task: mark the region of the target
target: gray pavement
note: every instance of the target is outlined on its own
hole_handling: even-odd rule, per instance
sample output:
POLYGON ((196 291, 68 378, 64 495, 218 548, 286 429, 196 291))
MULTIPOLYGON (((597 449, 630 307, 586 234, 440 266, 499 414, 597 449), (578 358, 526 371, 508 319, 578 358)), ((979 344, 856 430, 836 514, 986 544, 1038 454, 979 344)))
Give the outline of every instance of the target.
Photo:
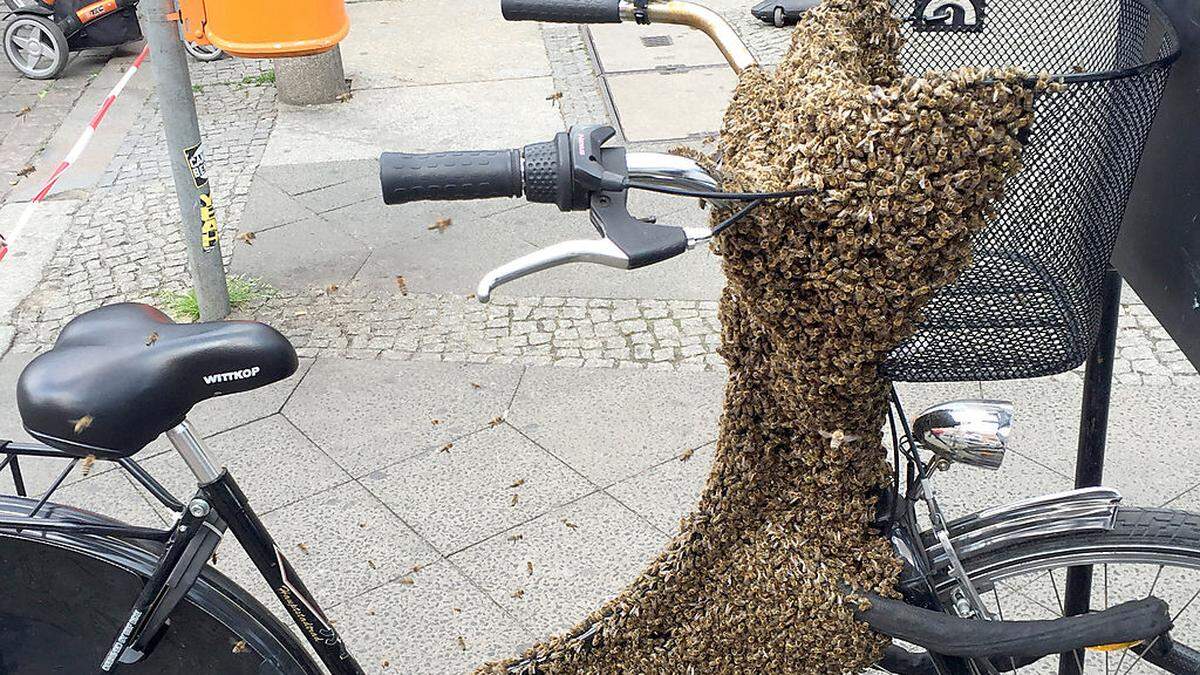
MULTIPOLYGON (((579 265, 504 286, 487 307, 470 297, 482 272, 548 243, 593 235, 586 217, 510 200, 383 207, 378 195, 376 153, 516 146, 545 139, 568 124, 607 122, 637 148, 702 147, 715 130, 732 80, 706 40, 676 28, 503 24, 495 0, 383 0, 350 4, 353 30, 341 49, 354 94, 348 102, 303 108, 279 105, 272 85, 247 84, 271 64, 237 60, 191 66, 229 270, 265 280, 272 290, 236 313, 280 328, 303 356, 299 374, 263 390, 201 404, 192 415, 370 672, 462 673, 486 659, 508 655, 581 617, 628 582, 667 541, 702 489, 713 454, 724 376, 715 306, 723 283, 718 259, 705 250, 635 273, 579 265)), ((0 437, 22 435, 12 396, 19 369, 76 313, 122 299, 156 302, 161 291, 186 288, 187 275, 156 106, 148 79, 125 102, 78 183, 58 199, 27 259, 5 260, 0 293, 0 437)), ((1131 290, 1123 297, 1107 481, 1136 504, 1200 509, 1199 437, 1193 430, 1200 406, 1200 377, 1131 290)), ((954 515, 1070 487, 1081 378, 1074 372, 1036 381, 902 385, 909 412, 945 399, 984 396, 1013 398, 1019 413, 1014 451, 999 474, 956 468, 939 479, 943 500, 954 515)), ((171 516, 120 471, 98 463, 89 476, 73 474, 55 498, 141 524, 164 525, 171 516)), ((777 59, 790 37, 749 17, 741 1, 714 1, 766 63, 777 59)), ((137 456, 146 468, 180 495, 191 485, 184 465, 160 438, 137 456)), ((705 215, 694 201, 639 196, 634 211, 668 222, 695 222, 705 215)), ((274 607, 270 594, 234 542, 225 542, 215 565, 274 607)), ((57 471, 49 461, 27 463, 34 490, 45 489, 57 471)), ((21 206, 15 191, 0 211, 0 228, 21 206)), ((76 131, 41 131, 53 148, 76 131)))

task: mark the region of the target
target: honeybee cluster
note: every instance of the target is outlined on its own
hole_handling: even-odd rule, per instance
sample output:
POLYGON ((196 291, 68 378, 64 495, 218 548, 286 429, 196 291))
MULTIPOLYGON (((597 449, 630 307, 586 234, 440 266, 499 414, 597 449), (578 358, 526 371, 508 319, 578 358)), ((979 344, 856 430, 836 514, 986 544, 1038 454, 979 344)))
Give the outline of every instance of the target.
POLYGON ((729 375, 716 459, 700 502, 671 543, 634 583, 570 632, 535 647, 518 660, 483 667, 484 673, 850 673, 876 662, 888 641, 852 618, 847 588, 892 594, 899 567, 888 542, 870 527, 888 470, 879 441, 888 388, 878 369, 888 351, 913 332, 926 301, 968 264, 970 237, 983 226, 1008 177, 1019 169, 1020 134, 1031 122, 1033 93, 1042 85, 1016 72, 966 70, 913 77, 903 74, 899 61, 901 37, 887 0, 826 0, 801 20, 788 55, 774 73, 751 67, 743 75, 723 121, 720 164, 724 190, 753 192, 819 188, 813 196, 768 202, 716 239, 728 282, 719 308, 729 375))

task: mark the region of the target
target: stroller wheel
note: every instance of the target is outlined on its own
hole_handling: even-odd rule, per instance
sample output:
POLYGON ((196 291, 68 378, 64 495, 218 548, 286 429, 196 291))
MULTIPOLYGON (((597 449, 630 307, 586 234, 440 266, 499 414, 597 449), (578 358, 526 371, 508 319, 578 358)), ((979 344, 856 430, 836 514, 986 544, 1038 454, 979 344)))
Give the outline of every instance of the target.
POLYGON ((12 65, 27 78, 42 80, 57 78, 67 66, 69 55, 67 39, 61 29, 53 22, 39 15, 27 14, 16 14, 6 27, 3 36, 3 46, 5 54, 12 65))
POLYGON ((187 52, 195 59, 202 62, 211 62, 219 60, 225 57, 225 53, 218 47, 211 45, 202 45, 193 43, 189 41, 184 41, 184 45, 187 52))

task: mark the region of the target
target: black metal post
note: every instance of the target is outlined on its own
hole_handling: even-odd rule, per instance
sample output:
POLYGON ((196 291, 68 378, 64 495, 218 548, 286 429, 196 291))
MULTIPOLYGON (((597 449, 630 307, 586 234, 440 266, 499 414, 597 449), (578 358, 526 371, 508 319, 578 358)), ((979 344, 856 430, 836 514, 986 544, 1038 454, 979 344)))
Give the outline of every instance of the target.
MULTIPOLYGON (((1108 269, 1103 280, 1101 321, 1096 342, 1086 364, 1075 474, 1075 488, 1097 487, 1102 484, 1113 369, 1122 280, 1116 269, 1108 269)), ((1078 615, 1089 611, 1093 570, 1091 566, 1079 566, 1068 569, 1064 600, 1064 615, 1078 615)), ((1060 656, 1059 675, 1081 675, 1084 658, 1084 650, 1060 656)))

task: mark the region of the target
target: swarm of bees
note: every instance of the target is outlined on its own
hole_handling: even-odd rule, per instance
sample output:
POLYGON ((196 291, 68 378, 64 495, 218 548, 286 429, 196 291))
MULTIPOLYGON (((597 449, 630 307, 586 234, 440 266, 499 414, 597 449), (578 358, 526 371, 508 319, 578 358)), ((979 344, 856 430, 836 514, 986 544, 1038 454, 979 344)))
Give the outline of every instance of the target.
MULTIPOLYGON (((968 264, 970 237, 984 226, 1007 178, 1020 169, 1021 132, 1031 124, 1033 97, 1048 81, 1017 72, 973 69, 908 76, 899 66, 900 32, 887 0, 825 0, 799 22, 790 51, 776 71, 745 70, 724 118, 718 163, 724 190, 756 192, 818 188, 816 195, 769 202, 716 238, 727 280, 720 306, 723 356, 730 370, 714 466, 696 510, 681 522, 681 531, 637 580, 571 631, 535 646, 518 659, 486 665, 479 673, 854 673, 876 662, 889 641, 853 618, 847 588, 893 596, 900 565, 887 541, 871 528, 878 492, 891 475, 879 439, 887 408, 888 383, 878 373, 888 352, 915 330, 926 302, 968 264)), ((730 215, 716 211, 714 223, 730 215)))

